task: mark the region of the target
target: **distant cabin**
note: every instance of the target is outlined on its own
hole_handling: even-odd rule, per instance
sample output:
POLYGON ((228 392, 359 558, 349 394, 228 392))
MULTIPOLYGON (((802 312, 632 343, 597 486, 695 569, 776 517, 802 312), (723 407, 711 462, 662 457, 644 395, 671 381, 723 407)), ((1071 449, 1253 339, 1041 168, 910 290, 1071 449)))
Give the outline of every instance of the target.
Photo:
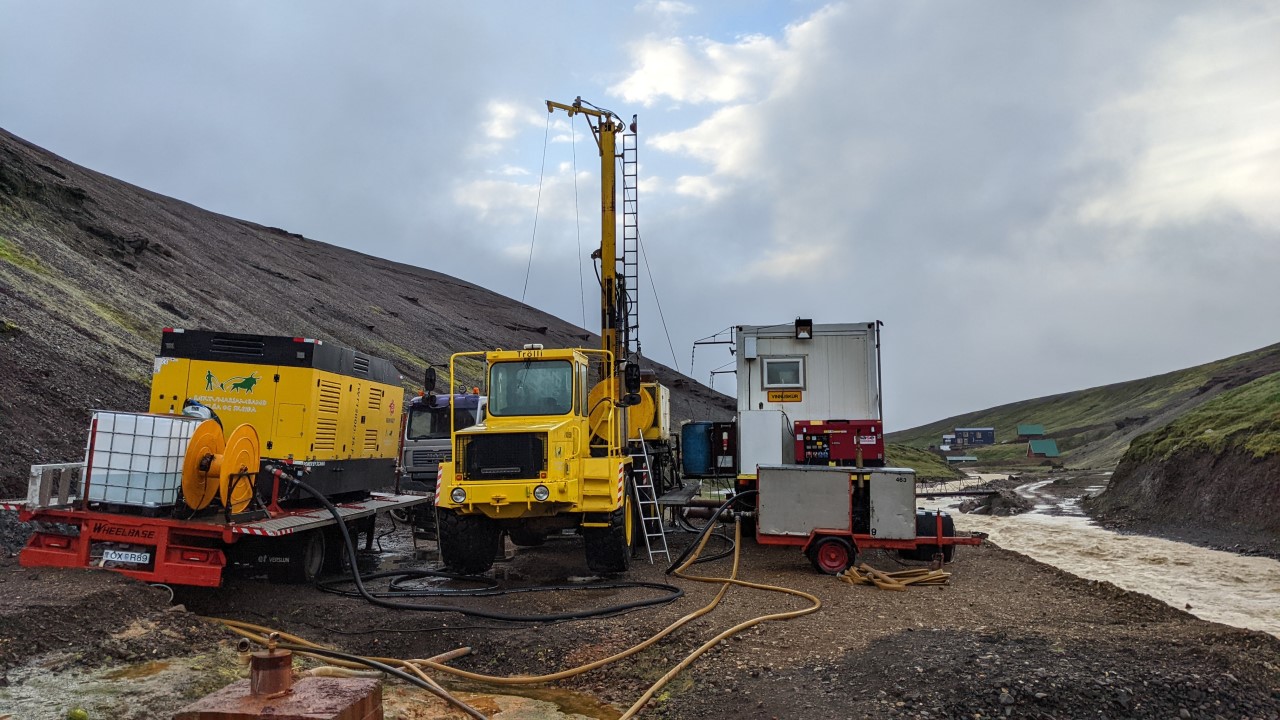
POLYGON ((1039 424, 1017 424, 1017 432, 1019 440, 1027 441, 1038 438, 1043 438, 1046 434, 1043 425, 1039 424))
POLYGON ((1033 457, 1056 458, 1060 455, 1055 440, 1051 439, 1034 439, 1029 441, 1028 446, 1027 457, 1033 457))
POLYGON ((983 428, 955 428, 954 432, 956 439, 956 444, 964 446, 989 445, 995 444, 995 430, 992 426, 983 428))
POLYGON ((947 463, 972 462, 976 462, 978 458, 976 456, 968 455, 957 455, 953 456, 946 456, 947 463))

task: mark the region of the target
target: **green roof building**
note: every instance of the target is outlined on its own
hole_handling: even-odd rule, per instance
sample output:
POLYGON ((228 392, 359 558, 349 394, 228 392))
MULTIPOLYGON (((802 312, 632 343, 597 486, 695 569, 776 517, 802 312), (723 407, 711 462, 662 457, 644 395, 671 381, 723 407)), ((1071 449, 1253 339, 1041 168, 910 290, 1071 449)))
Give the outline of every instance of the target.
POLYGON ((1032 457, 1056 458, 1060 456, 1055 440, 1051 439, 1034 439, 1029 441, 1027 456, 1032 457))
POLYGON ((1017 424, 1017 433, 1020 439, 1029 440, 1033 438, 1041 438, 1046 434, 1043 425, 1039 424, 1017 424))

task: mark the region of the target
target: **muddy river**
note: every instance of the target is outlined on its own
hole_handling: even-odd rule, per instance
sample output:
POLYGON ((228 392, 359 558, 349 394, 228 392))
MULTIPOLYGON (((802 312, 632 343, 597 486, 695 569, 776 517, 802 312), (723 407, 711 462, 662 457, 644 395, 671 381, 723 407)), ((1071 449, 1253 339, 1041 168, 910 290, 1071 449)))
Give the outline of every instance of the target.
POLYGON ((1280 561, 1261 557, 1251 557, 1148 536, 1122 534, 1094 525, 1079 506, 1082 495, 1102 491, 1108 478, 1102 475, 1034 481, 1018 487, 1016 492, 1035 503, 1032 512, 1003 518, 957 512, 958 501, 921 503, 951 510, 958 530, 987 532, 991 542, 1083 578, 1107 581, 1125 589, 1143 593, 1209 621, 1258 630, 1280 636, 1280 561))

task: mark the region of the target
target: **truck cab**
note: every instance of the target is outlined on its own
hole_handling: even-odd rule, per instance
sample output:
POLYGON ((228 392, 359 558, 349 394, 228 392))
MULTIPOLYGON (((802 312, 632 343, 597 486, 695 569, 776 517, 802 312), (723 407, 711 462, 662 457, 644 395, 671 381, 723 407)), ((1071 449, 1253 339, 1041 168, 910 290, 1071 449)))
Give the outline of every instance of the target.
POLYGON ((465 573, 482 572, 490 567, 504 531, 517 545, 538 545, 553 531, 578 527, 583 535, 589 567, 598 572, 618 572, 628 569, 632 536, 631 501, 628 485, 631 461, 622 444, 620 389, 610 353, 582 348, 545 350, 536 344, 521 350, 455 354, 451 368, 461 356, 484 357, 487 370, 487 413, 484 423, 454 430, 452 459, 441 462, 436 500, 440 550, 447 565, 465 573))
POLYGON ((439 464, 452 457, 451 432, 483 423, 486 415, 487 397, 474 392, 445 395, 430 393, 412 398, 407 404, 401 455, 402 479, 423 484, 419 489, 433 493, 436 485, 439 464))

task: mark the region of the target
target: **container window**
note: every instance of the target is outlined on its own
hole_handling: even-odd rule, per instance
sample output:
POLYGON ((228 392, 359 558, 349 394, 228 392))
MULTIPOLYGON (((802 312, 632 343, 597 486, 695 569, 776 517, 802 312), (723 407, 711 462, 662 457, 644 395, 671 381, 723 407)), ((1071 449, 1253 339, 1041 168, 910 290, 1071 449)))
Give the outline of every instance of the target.
POLYGON ((805 384, 804 369, 804 358, 800 357, 790 358, 763 358, 763 388, 768 389, 804 388, 805 384))

